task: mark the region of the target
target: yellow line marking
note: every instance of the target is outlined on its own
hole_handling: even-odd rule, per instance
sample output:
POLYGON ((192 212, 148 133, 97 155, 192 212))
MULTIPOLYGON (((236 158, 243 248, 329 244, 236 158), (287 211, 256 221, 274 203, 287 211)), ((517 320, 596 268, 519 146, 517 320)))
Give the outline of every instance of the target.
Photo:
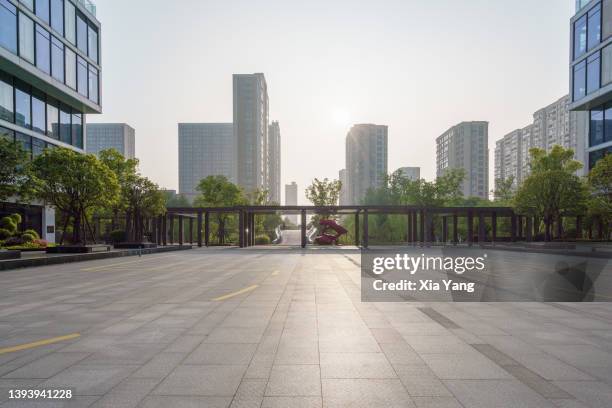
POLYGON ((151 260, 155 260, 164 258, 178 256, 176 255, 166 255, 168 256, 163 256, 151 258, 141 259, 133 261, 130 261, 117 263, 105 265, 93 267, 81 269, 81 271, 94 271, 107 268, 110 268, 123 265, 130 264, 138 263, 151 260))
POLYGON ((80 337, 80 333, 75 333, 69 335, 52 338, 15 346, 4 348, 0 348, 0 354, 4 354, 7 353, 20 351, 51 344, 61 342, 67 340, 69 340, 80 337))
POLYGON ((259 286, 257 285, 253 285, 248 287, 232 293, 222 296, 212 299, 214 301, 220 301, 228 299, 239 295, 253 290, 257 288, 259 286))

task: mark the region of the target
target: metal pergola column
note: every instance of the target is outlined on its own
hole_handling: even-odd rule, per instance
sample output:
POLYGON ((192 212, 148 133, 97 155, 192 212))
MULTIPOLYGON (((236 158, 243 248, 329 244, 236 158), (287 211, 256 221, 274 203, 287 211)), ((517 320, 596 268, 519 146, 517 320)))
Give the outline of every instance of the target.
POLYGON ((354 230, 355 246, 359 247, 360 243, 360 223, 359 212, 358 210, 355 214, 354 230))
POLYGON ((178 244, 182 246, 184 242, 184 217, 181 215, 179 215, 178 220, 179 224, 178 233, 179 237, 178 238, 178 244))
POLYGON ((306 227, 306 210, 302 209, 301 212, 301 248, 305 248, 307 244, 306 227))
POLYGON ((197 241, 198 247, 202 247, 203 246, 202 237, 202 224, 203 220, 202 217, 203 215, 202 210, 198 210, 197 217, 197 234, 196 232, 197 237, 197 241))
POLYGON ((363 246, 366 250, 367 249, 369 245, 369 226, 368 209, 364 210, 364 216, 363 237, 363 246))

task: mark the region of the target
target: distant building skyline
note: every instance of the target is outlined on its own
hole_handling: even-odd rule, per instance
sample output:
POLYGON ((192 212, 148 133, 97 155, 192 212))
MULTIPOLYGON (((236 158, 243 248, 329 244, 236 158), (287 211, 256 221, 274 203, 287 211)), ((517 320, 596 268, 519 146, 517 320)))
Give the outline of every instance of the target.
POLYGON ((346 158, 347 190, 348 204, 356 205, 361 203, 369 189, 381 187, 388 173, 388 128, 386 125, 364 124, 356 124, 351 128, 346 137, 346 158))
MULTIPOLYGON (((289 206, 298 205, 298 186, 295 181, 285 185, 285 205, 289 206)), ((296 224, 298 223, 298 215, 293 214, 285 216, 293 223, 296 224)))
POLYGON ((94 123, 86 125, 86 141, 85 145, 87 153, 98 155, 100 151, 114 148, 127 159, 133 159, 136 157, 135 152, 135 129, 125 123, 94 123))
POLYGON ((348 183, 347 170, 342 168, 339 172, 339 180, 341 183, 341 188, 339 198, 339 204, 342 205, 348 205, 349 201, 348 190, 348 183))
POLYGON ((270 123, 268 130, 268 147, 267 151, 268 175, 268 179, 269 201, 280 204, 281 202, 281 133, 279 123, 277 120, 270 123))
POLYGON ((401 167, 396 170, 396 172, 401 172, 401 173, 404 177, 408 178, 413 181, 416 181, 420 179, 420 167, 412 167, 408 166, 406 167, 401 167))

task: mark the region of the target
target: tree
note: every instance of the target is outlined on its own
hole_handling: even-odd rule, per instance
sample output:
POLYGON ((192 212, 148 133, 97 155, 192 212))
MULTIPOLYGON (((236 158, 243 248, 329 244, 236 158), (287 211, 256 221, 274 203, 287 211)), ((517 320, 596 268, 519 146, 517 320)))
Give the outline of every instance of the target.
POLYGON ((580 214, 584 212, 588 195, 586 184, 574 173, 582 167, 581 163, 573 159, 574 151, 555 145, 549 153, 542 149, 535 148, 530 150, 531 159, 530 164, 531 172, 517 191, 515 198, 515 206, 518 213, 533 216, 543 221, 545 225, 545 239, 549 242, 552 238, 551 225, 556 221, 560 222, 562 216, 568 214, 580 214))
POLYGON ((315 178, 311 185, 306 188, 306 198, 316 206, 334 206, 338 204, 339 197, 342 184, 340 180, 330 180, 326 178, 322 180, 315 178))
POLYGON ((126 212, 128 205, 127 199, 124 193, 127 185, 128 179, 136 174, 139 162, 138 159, 126 159, 120 152, 113 148, 109 149, 103 150, 99 153, 99 160, 109 168, 115 175, 119 184, 120 188, 119 198, 109 207, 99 207, 99 212, 104 213, 110 211, 111 219, 111 230, 114 230, 117 223, 118 215, 126 212))
POLYGON ((589 174, 588 179, 592 194, 588 203, 588 218, 591 223, 597 221, 603 226, 606 236, 609 235, 609 227, 612 220, 612 154, 608 154, 598 161, 589 174))
POLYGON ((501 178, 495 179, 495 189, 493 192, 495 201, 499 203, 507 204, 512 202, 512 200, 514 197, 514 185, 515 179, 513 175, 505 179, 501 178))
POLYGON ((67 225, 72 219, 73 233, 72 240, 73 244, 87 243, 86 229, 93 235, 87 218, 95 207, 108 206, 113 206, 118 198, 119 186, 116 176, 110 169, 93 155, 81 154, 69 149, 59 147, 52 149, 47 149, 39 156, 32 161, 30 182, 34 196, 52 205, 66 216, 61 242, 63 242, 67 225))
POLYGON ((6 139, 0 137, 0 201, 4 201, 10 197, 20 195, 24 186, 27 174, 27 158, 25 152, 20 145, 6 139))
MULTIPOLYGON (((216 176, 209 176, 201 180, 196 188, 200 194, 194 201, 194 206, 205 207, 227 207, 243 205, 247 204, 247 200, 241 188, 228 180, 225 176, 218 175, 216 176)), ((219 243, 224 245, 226 236, 226 224, 230 218, 229 214, 221 213, 216 213, 219 227, 218 232, 219 243)))
POLYGON ((137 173, 128 177, 125 185, 122 189, 122 194, 125 198, 127 203, 126 218, 126 235, 128 240, 136 242, 141 242, 144 237, 144 220, 162 214, 165 210, 165 198, 158 185, 137 173))
POLYGON ((174 194, 168 191, 162 191, 165 201, 165 207, 177 207, 184 208, 191 207, 191 204, 184 194, 174 194))

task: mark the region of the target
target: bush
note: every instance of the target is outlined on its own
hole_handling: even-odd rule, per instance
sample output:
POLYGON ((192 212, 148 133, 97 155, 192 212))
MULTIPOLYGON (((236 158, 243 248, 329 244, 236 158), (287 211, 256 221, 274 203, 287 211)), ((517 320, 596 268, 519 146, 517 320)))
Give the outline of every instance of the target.
POLYGON ((25 233, 21 235, 21 238, 24 243, 30 243, 32 242, 37 238, 31 234, 27 233, 25 233))
POLYGON ((11 235, 15 234, 17 231, 17 223, 15 223, 14 219, 9 216, 1 218, 0 221, 0 228, 5 229, 9 231, 11 235))
POLYGON ((126 232, 123 230, 115 230, 111 232, 109 236, 112 243, 120 243, 125 241, 126 236, 126 232))
POLYGON ((4 242, 4 246, 9 247, 22 245, 24 242, 22 238, 20 237, 11 237, 4 242))
POLYGON ((31 243, 41 248, 47 248, 49 245, 47 241, 45 240, 40 239, 36 239, 31 243))
POLYGON ((33 239, 39 240, 40 238, 38 232, 32 229, 28 229, 22 232, 25 234, 29 234, 33 236, 35 238, 33 239))
POLYGON ((21 224, 22 220, 21 214, 15 213, 9 216, 14 222, 17 225, 21 224))
POLYGON ((255 244, 260 245, 266 245, 270 244, 271 241, 268 235, 262 234, 255 236, 255 244))
POLYGON ((0 240, 5 240, 9 238, 13 235, 8 229, 4 228, 0 228, 0 240))

